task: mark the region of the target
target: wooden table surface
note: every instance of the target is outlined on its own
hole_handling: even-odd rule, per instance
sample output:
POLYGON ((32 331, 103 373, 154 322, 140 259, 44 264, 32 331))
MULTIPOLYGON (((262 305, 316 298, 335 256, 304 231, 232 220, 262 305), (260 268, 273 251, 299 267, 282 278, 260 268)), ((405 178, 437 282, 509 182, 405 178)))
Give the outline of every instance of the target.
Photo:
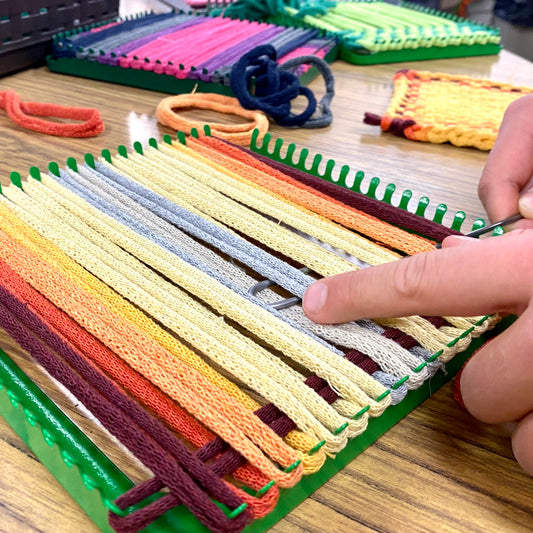
MULTIPOLYGON (((509 442, 502 429, 477 423, 454 402, 449 385, 441 389, 271 530, 278 533, 315 532, 418 532, 524 532, 533 530, 533 480, 524 474, 513 460, 509 442)), ((392 92, 392 76, 396 70, 407 67, 488 78, 533 87, 533 64, 504 51, 498 56, 360 67, 338 61, 332 66, 336 79, 336 95, 333 102, 334 123, 327 129, 317 130, 270 128, 273 135, 366 172, 368 177, 379 176, 383 183, 395 182, 399 190, 411 188, 415 200, 427 194, 434 205, 444 201, 452 212, 466 210, 469 223, 485 214, 476 194, 477 181, 488 154, 476 150, 413 142, 387 134, 362 122, 364 112, 384 113, 392 92)), ((0 179, 6 185, 10 171, 17 170, 24 176, 31 165, 45 169, 50 160, 64 164, 67 157, 81 158, 86 151, 97 155, 101 149, 142 141, 171 132, 155 122, 154 111, 163 94, 51 73, 44 67, 0 79, 0 90, 13 89, 24 99, 100 108, 107 130, 98 137, 86 140, 57 138, 22 130, 10 122, 4 112, 0 112, 0 179)), ((4 421, 0 419, 0 532, 92 533, 96 528, 4 421)), ((71 404, 0 329, 0 344, 98 443, 103 439, 99 429, 71 408, 71 404)), ((141 474, 135 465, 122 465, 134 479, 141 474)), ((310 87, 320 95, 323 91, 322 82, 315 80, 310 87)), ((451 223, 451 216, 446 215, 444 223, 451 223)))

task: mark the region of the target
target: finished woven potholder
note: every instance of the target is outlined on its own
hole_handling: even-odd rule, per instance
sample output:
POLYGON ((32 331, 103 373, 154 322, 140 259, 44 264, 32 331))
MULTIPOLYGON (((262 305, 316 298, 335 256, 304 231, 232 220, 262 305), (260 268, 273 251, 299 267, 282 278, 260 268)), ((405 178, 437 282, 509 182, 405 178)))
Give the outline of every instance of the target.
POLYGON ((449 142, 456 146, 477 148, 481 150, 490 150, 494 144, 506 108, 513 101, 526 94, 533 92, 532 88, 515 86, 483 79, 478 79, 457 75, 411 70, 399 70, 394 77, 394 93, 388 108, 383 116, 365 112, 364 123, 381 126, 382 130, 416 141, 439 143, 449 142))

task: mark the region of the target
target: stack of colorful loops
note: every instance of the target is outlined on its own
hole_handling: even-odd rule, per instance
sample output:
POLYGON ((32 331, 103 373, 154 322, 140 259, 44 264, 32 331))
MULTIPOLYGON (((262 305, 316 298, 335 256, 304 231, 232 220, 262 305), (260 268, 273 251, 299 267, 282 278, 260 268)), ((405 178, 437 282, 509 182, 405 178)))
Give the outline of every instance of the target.
POLYGON ((356 0, 307 2, 295 0, 277 0, 260 4, 252 0, 238 0, 231 5, 220 10, 227 16, 242 17, 252 20, 268 20, 276 23, 295 25, 299 23, 305 26, 319 29, 339 37, 342 44, 341 57, 349 62, 365 64, 498 53, 500 38, 498 29, 435 10, 422 7, 415 3, 403 2, 399 4, 376 0, 356 0))
POLYGON ((56 379, 66 386, 125 447, 154 474, 111 503, 110 525, 118 532, 130 533, 143 529, 168 510, 183 504, 212 532, 239 532, 250 520, 271 514, 282 488, 291 488, 305 475, 320 471, 328 456, 341 452, 391 405, 401 402, 409 390, 417 389, 494 322, 492 318, 414 317, 326 326, 310 323, 299 305, 276 311, 271 304, 290 294, 300 297, 317 277, 394 260, 403 255, 431 250, 435 242, 415 233, 423 229, 438 237, 451 232, 387 206, 378 214, 360 195, 315 187, 313 178, 211 136, 136 148, 131 154, 121 146, 115 156, 104 150, 100 162, 88 156, 83 166, 71 160, 64 170, 52 164, 48 175, 34 169, 23 184, 15 174, 0 196, 0 325, 56 379), (249 289, 266 277, 280 286, 252 294, 249 289))
POLYGON ((365 112, 365 123, 381 126, 382 130, 416 141, 439 143, 449 142, 457 146, 477 148, 481 150, 490 150, 494 144, 506 109, 510 103, 524 95, 533 92, 533 88, 514 86, 510 84, 458 75, 411 70, 401 70, 394 75, 394 93, 388 108, 383 116, 365 112))
MULTIPOLYGON (((148 15, 120 22, 95 31, 60 35, 54 40, 54 53, 57 58, 67 57, 90 60, 101 64, 165 74, 180 79, 192 79, 228 85, 232 65, 245 53, 259 45, 269 44, 275 47, 280 64, 290 57, 312 54, 322 58, 330 51, 335 41, 320 38, 316 29, 287 28, 271 24, 181 13, 171 13, 160 15, 148 15)), ((300 73, 308 67, 301 67, 300 73)))

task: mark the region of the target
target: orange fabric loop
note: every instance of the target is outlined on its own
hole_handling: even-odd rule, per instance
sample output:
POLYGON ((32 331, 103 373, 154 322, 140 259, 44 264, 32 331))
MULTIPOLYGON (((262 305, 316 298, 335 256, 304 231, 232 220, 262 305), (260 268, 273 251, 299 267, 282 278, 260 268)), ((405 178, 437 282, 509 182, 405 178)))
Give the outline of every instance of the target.
POLYGON ((216 94, 197 93, 177 95, 165 98, 159 103, 156 112, 157 120, 162 124, 170 127, 177 131, 182 131, 189 134, 192 128, 201 129, 203 124, 207 124, 210 128, 213 135, 242 146, 249 146, 254 129, 259 129, 259 140, 268 132, 269 122, 267 116, 261 111, 248 110, 242 107, 236 98, 216 94), (174 111, 181 108, 207 109, 223 113, 236 115, 248 119, 247 123, 233 124, 211 123, 193 121, 186 119, 174 111))
POLYGON ((90 137, 95 136, 104 131, 104 123, 98 110, 94 108, 80 108, 47 103, 31 102, 22 102, 19 95, 13 90, 0 91, 0 108, 6 109, 7 113, 11 120, 21 127, 42 133, 51 135, 69 137, 90 137), (85 121, 81 124, 53 122, 35 117, 40 116, 62 118, 85 121))

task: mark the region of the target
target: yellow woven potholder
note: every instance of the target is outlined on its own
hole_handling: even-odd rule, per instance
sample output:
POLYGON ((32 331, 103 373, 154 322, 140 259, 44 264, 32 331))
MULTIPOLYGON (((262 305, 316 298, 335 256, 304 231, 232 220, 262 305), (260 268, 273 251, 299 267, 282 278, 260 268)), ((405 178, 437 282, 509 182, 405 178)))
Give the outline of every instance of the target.
POLYGON ((394 93, 386 113, 382 116, 371 113, 365 113, 364 123, 381 126, 382 130, 417 141, 436 143, 449 142, 457 146, 475 147, 481 150, 490 150, 494 144, 506 108, 513 101, 522 96, 533 92, 532 88, 516 86, 457 75, 410 70, 401 70, 394 75, 394 93))

